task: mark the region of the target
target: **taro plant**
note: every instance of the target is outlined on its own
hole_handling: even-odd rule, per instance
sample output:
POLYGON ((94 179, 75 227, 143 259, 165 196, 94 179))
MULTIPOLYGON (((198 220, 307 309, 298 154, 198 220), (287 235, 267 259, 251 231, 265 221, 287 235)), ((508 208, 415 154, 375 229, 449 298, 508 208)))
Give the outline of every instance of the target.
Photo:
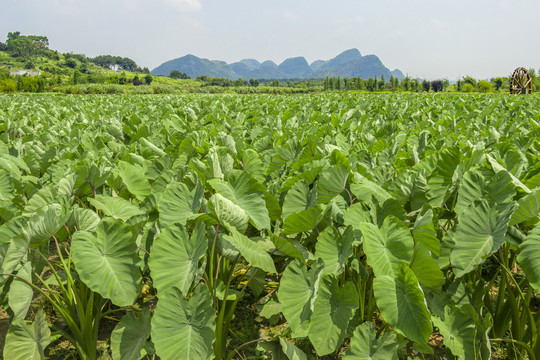
POLYGON ((0 97, 0 274, 0 302, 11 318, 4 355, 41 359, 58 338, 70 340, 79 358, 96 359, 96 337, 105 322, 117 322, 104 351, 114 359, 139 359, 144 356, 165 359, 234 359, 243 355, 295 359, 318 357, 337 359, 440 357, 467 359, 488 359, 494 349, 508 358, 539 358, 539 259, 540 159, 538 98, 437 96, 421 94, 322 94, 303 97, 242 96, 78 97, 0 97), (237 317, 252 309, 238 306, 243 300, 259 307, 254 338, 237 344, 237 317), (34 298, 45 304, 41 310, 30 304, 34 298))

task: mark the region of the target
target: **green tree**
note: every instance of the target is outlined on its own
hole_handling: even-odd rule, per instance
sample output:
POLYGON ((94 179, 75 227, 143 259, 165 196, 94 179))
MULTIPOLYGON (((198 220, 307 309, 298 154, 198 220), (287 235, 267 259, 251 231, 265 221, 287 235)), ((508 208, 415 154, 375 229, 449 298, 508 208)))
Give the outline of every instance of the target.
POLYGON ((339 77, 337 77, 336 82, 336 90, 343 90, 344 86, 343 80, 339 77))
POLYGON ((474 92, 475 87, 471 84, 467 82, 463 84, 462 89, 463 91, 468 93, 470 92, 474 92))
POLYGON ((408 75, 403 79, 402 78, 401 85, 402 89, 406 91, 410 91, 411 89, 411 80, 408 75))
POLYGON ((81 75, 82 75, 78 70, 74 70, 73 75, 73 79, 72 77, 73 84, 77 84, 80 83, 81 75))
POLYGON ((468 76, 463 77, 463 81, 465 84, 469 84, 473 86, 474 87, 476 87, 477 83, 476 81, 473 77, 466 75, 468 76))
POLYGON ((7 38, 5 46, 8 52, 10 52, 13 56, 18 57, 22 57, 33 56, 46 53, 48 51, 48 47, 49 43, 47 37, 43 36, 39 36, 33 35, 26 36, 20 35, 19 31, 15 32, 9 32, 7 38))
POLYGON ((169 77, 177 79, 181 79, 182 77, 182 73, 180 71, 176 70, 172 70, 169 75, 169 77))
POLYGON ((384 90, 386 85, 386 81, 384 75, 385 74, 381 74, 381 78, 378 83, 378 90, 384 90))
POLYGON ((145 75, 144 80, 144 81, 146 85, 151 85, 151 84, 153 80, 153 79, 152 75, 148 73, 148 74, 145 75))
POLYGON ((411 91, 418 92, 420 89, 420 84, 417 79, 412 79, 411 82, 411 91))
MULTIPOLYGON (((434 92, 438 92, 443 91, 444 85, 442 80, 435 80, 431 82, 431 88, 432 88, 434 92)), ((428 90, 429 92, 429 89, 428 90)))
POLYGON ((138 86, 143 84, 143 83, 137 75, 133 78, 132 82, 134 86, 138 86))
POLYGON ((254 87, 258 87, 260 83, 261 82, 257 79, 250 79, 249 82, 250 86, 254 87))
POLYGON ((480 80, 477 85, 479 90, 484 93, 486 93, 490 91, 492 87, 491 83, 485 80, 480 80))
POLYGON ((498 77, 499 78, 496 78, 492 80, 495 87, 495 90, 498 91, 502 87, 503 83, 503 82, 502 78, 498 77))
POLYGON ((370 77, 367 81, 366 84, 366 89, 371 92, 372 92, 376 90, 376 80, 375 80, 370 77))
POLYGON ((127 83, 128 82, 127 79, 126 75, 123 71, 118 78, 118 83, 121 85, 123 85, 127 83))
POLYGON ((17 84, 13 79, 5 78, 7 79, 0 80, 0 92, 6 93, 10 93, 18 91, 17 90, 17 84))
POLYGON ((425 92, 429 92, 429 91, 431 87, 431 83, 428 81, 424 79, 421 84, 422 84, 422 87, 425 92))
POLYGON ((78 64, 76 60, 72 58, 69 58, 65 60, 65 65, 70 68, 76 68, 78 64))
POLYGON ((533 90, 537 90, 536 84, 537 84, 538 77, 535 69, 534 68, 530 68, 528 71, 531 78, 532 86, 533 90))

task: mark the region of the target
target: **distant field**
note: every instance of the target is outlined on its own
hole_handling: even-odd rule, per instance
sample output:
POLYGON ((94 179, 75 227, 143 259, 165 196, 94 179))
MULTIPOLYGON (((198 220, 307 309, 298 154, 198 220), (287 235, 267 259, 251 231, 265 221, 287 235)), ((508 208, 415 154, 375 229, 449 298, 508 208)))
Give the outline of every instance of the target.
POLYGON ((0 95, 0 294, 3 353, 5 359, 63 358, 71 353, 82 359, 196 359, 344 359, 453 358, 472 359, 540 357, 540 266, 540 96, 429 94, 326 94, 302 95, 121 95, 0 95))

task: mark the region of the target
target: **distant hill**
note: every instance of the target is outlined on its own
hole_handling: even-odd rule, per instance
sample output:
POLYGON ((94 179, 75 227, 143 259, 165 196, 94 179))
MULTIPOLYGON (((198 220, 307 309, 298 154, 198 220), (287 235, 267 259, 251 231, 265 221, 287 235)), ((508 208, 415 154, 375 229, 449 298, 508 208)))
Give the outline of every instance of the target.
POLYGON ((310 66, 304 57, 289 58, 278 65, 268 59, 261 63, 254 59, 245 59, 228 65, 226 62, 199 58, 193 55, 189 55, 168 61, 153 69, 151 74, 168 76, 172 70, 177 70, 186 74, 193 78, 203 75, 211 77, 226 78, 233 80, 241 78, 246 79, 295 79, 306 78, 343 77, 380 78, 383 74, 387 80, 392 76, 403 79, 404 75, 399 69, 389 70, 376 55, 362 56, 358 49, 349 49, 329 60, 316 60, 310 66))
POLYGON ((240 78, 231 67, 224 62, 212 61, 206 59, 202 59, 190 54, 183 57, 165 62, 152 71, 153 74, 158 75, 169 75, 172 70, 177 70, 186 74, 193 78, 202 75, 213 77, 235 79, 240 78))
POLYGON ((285 74, 286 78, 300 78, 309 77, 310 74, 311 76, 312 70, 304 57, 296 57, 294 58, 289 58, 282 62, 277 68, 280 71, 285 74))

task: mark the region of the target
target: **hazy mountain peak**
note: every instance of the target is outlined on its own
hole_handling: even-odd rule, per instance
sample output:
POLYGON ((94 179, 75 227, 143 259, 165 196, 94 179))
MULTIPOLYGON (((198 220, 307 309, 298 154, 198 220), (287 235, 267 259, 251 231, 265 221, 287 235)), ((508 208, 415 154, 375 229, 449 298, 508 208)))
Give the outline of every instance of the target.
POLYGON ((261 67, 264 67, 277 68, 278 65, 274 62, 271 60, 267 60, 261 63, 261 67))
POLYGON ((254 59, 243 59, 238 62, 240 63, 242 63, 249 67, 251 70, 259 68, 261 65, 261 64, 258 60, 254 59))
POLYGON ((278 67, 278 69, 291 78, 304 77, 308 75, 312 72, 310 67, 308 63, 304 57, 296 57, 292 58, 289 58, 283 61, 278 67))
POLYGON ((344 51, 328 61, 320 60, 314 61, 311 65, 301 56, 288 58, 278 65, 270 60, 260 62, 254 59, 244 59, 231 64, 217 60, 202 59, 190 54, 164 63, 151 71, 156 75, 169 75, 171 70, 178 70, 187 74, 192 77, 196 77, 202 75, 228 78, 233 80, 241 77, 245 79, 279 79, 302 78, 323 78, 329 76, 352 77, 360 77, 366 79, 370 77, 380 78, 383 74, 387 79, 392 75, 400 79, 404 77, 401 71, 397 69, 391 71, 385 67, 376 55, 370 55, 362 56, 358 49, 354 48, 344 51))
POLYGON ((354 60, 362 57, 362 56, 359 50, 355 48, 351 48, 353 49, 346 50, 344 51, 334 58, 335 59, 339 58, 351 60, 354 60))

